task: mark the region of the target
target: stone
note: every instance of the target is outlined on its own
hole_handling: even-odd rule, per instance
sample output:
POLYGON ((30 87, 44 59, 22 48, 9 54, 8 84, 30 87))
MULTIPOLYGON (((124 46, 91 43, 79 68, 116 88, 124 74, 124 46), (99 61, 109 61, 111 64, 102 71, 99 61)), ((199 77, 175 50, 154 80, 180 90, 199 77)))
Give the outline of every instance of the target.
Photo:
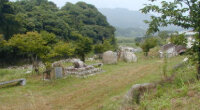
POLYGON ((184 58, 183 62, 187 62, 189 60, 186 56, 186 58, 184 58))
POLYGON ((118 59, 117 53, 116 53, 112 51, 106 51, 108 52, 104 52, 103 55, 103 63, 106 64, 116 64, 117 63, 117 59, 118 59))
POLYGON ((123 60, 126 62, 137 62, 137 58, 135 54, 131 52, 123 52, 123 60))
POLYGON ((63 76, 63 68, 61 67, 55 67, 54 71, 55 69, 55 78, 62 78, 63 76))
POLYGON ((24 79, 11 80, 11 81, 0 82, 0 86, 2 85, 11 84, 9 83, 20 82, 18 83, 22 86, 25 86, 26 84, 26 79, 22 78, 24 79))
POLYGON ((31 72, 30 70, 25 73, 28 74, 32 72, 32 70, 31 72))
POLYGON ((148 90, 151 89, 155 88, 156 86, 156 84, 152 83, 145 83, 143 84, 137 84, 133 85, 129 91, 127 93, 124 98, 125 98, 125 102, 128 103, 133 103, 133 101, 137 101, 138 96, 142 93, 143 93, 148 90))
POLYGON ((83 61, 76 61, 73 63, 75 68, 82 68, 86 66, 83 61))

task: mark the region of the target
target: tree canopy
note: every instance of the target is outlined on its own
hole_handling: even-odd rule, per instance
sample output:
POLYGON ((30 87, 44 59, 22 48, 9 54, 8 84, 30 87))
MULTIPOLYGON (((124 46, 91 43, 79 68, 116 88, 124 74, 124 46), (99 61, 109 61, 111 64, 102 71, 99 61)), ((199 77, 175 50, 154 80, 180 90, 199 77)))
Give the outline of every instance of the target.
POLYGON ((87 36, 93 39, 94 43, 96 43, 100 41, 102 42, 104 38, 110 38, 115 35, 114 34, 115 29, 111 26, 108 23, 105 16, 100 13, 93 5, 87 4, 83 2, 79 2, 75 4, 69 3, 69 2, 64 6, 60 9, 52 2, 51 2, 47 0, 20 0, 18 1, 13 3, 17 10, 16 11, 16 16, 18 16, 21 20, 21 24, 23 28, 22 33, 28 32, 31 31, 36 31, 40 32, 40 31, 44 30, 48 32, 53 33, 58 37, 65 40, 74 40, 72 39, 71 38, 71 32, 76 31, 83 35, 83 36, 87 36))
POLYGON ((74 4, 67 2, 63 7, 59 8, 53 2, 46 0, 17 0, 16 2, 12 2, 8 0, 0 0, 0 49, 0 62, 7 62, 9 61, 14 62, 10 59, 26 58, 30 56, 37 56, 41 59, 45 59, 53 57, 64 57, 75 56, 79 55, 84 61, 85 55, 92 51, 92 44, 103 44, 105 40, 108 44, 113 46, 117 44, 114 36, 115 28, 110 25, 107 21, 106 17, 99 12, 95 6, 81 2, 74 4))
MULTIPOLYGON (((149 24, 149 28, 147 32, 147 33, 151 33, 159 31, 159 27, 161 27, 166 26, 171 24, 174 25, 179 26, 186 29, 193 29, 193 30, 198 32, 198 39, 196 39, 196 41, 198 45, 193 47, 197 48, 192 50, 198 50, 193 52, 195 52, 198 54, 198 58, 196 59, 198 63, 198 73, 197 78, 200 79, 200 44, 199 46, 200 40, 200 0, 174 0, 171 2, 164 1, 159 0, 161 1, 161 6, 159 6, 151 4, 146 4, 144 8, 140 10, 142 11, 140 12, 146 13, 155 12, 153 13, 158 13, 159 16, 151 16, 151 21, 144 21, 149 24)), ((156 1, 158 0, 149 0, 153 2, 156 1)), ((192 55, 194 55, 193 53, 192 55)))

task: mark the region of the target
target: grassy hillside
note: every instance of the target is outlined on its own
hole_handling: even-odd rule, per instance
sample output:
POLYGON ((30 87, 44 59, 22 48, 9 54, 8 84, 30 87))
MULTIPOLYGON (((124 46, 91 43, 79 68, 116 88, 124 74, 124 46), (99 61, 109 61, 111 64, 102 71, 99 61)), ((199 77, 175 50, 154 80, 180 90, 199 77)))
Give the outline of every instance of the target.
MULTIPOLYGON (((107 72, 86 78, 66 77, 68 78, 44 82, 41 80, 42 76, 24 74, 24 71, 20 70, 11 70, 1 69, 0 71, 1 81, 24 77, 27 78, 27 85, 23 87, 21 86, 13 86, 4 88, 0 88, 0 109, 3 110, 11 109, 20 110, 36 110, 34 109, 40 110, 49 109, 56 110, 60 109, 69 110, 114 110, 118 109, 121 104, 123 97, 133 84, 149 82, 156 81, 160 80, 162 75, 162 66, 163 64, 161 59, 151 59, 140 56, 138 63, 126 63, 120 62, 116 65, 104 65, 103 69, 107 72)), ((177 57, 169 60, 169 69, 183 59, 183 57, 177 57)), ((145 107, 145 104, 151 103, 147 97, 144 101, 143 107, 145 107)))

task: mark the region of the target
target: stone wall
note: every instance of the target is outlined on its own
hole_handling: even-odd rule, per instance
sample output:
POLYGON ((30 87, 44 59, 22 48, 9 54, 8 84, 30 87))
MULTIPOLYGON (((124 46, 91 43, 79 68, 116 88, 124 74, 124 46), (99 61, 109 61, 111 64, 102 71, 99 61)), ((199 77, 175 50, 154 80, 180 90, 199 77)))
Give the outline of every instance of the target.
POLYGON ((82 76, 87 76, 96 74, 102 72, 102 69, 100 68, 94 68, 96 67, 89 65, 91 66, 88 66, 80 68, 76 68, 72 66, 70 67, 64 68, 64 73, 67 77, 69 75, 82 76))

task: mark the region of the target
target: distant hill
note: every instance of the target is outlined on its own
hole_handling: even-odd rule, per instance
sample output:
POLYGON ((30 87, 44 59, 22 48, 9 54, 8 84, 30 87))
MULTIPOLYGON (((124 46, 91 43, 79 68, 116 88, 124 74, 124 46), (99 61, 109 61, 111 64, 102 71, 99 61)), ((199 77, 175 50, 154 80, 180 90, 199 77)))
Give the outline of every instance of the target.
MULTIPOLYGON (((144 20, 150 20, 151 14, 144 14, 138 11, 133 11, 126 9, 120 8, 112 9, 106 8, 102 8, 104 9, 98 9, 102 14, 106 16, 109 23, 117 29, 116 32, 116 36, 133 37, 143 37, 145 33, 147 28, 148 28, 148 25, 144 23, 144 20)), ((175 26, 169 26, 165 28, 160 29, 162 30, 166 30, 177 31, 184 30, 181 28, 179 28, 175 26)))
POLYGON ((146 31, 145 29, 137 28, 131 28, 133 27, 127 28, 122 28, 116 27, 116 30, 115 35, 118 37, 143 37, 145 35, 146 31))
POLYGON ((106 9, 99 9, 99 11, 107 17, 108 22, 112 25, 116 27, 124 28, 128 28, 132 27, 136 28, 140 28, 144 29, 148 27, 147 26, 143 21, 145 20, 149 20, 151 15, 147 14, 148 15, 143 14, 138 11, 131 11, 127 9, 118 8, 114 9, 110 9, 104 8, 106 9))

